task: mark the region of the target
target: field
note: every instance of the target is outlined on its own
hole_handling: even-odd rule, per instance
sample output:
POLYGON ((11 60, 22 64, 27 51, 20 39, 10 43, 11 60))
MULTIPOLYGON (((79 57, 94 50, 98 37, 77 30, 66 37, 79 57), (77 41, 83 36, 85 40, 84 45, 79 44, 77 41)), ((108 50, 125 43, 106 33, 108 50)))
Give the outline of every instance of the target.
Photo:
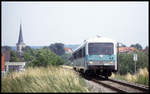
POLYGON ((112 74, 111 77, 112 78, 123 80, 130 81, 128 82, 133 82, 146 85, 149 85, 149 73, 147 69, 148 68, 143 68, 145 69, 139 69, 137 73, 133 75, 132 75, 129 73, 128 73, 125 75, 112 74))
POLYGON ((16 72, 12 73, 9 75, 5 76, 2 80, 1 92, 89 92, 89 90, 87 89, 85 81, 74 72, 71 70, 67 70, 60 67, 50 67, 46 68, 42 67, 38 68, 31 68, 31 67, 25 70, 27 71, 24 72, 16 72))

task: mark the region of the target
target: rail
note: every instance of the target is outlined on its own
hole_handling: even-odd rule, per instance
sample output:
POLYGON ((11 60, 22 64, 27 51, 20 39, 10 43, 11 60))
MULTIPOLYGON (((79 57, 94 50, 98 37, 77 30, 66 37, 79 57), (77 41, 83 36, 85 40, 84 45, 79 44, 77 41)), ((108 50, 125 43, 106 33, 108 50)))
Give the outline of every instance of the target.
MULTIPOLYGON (((121 80, 112 79, 110 78, 106 80, 105 78, 101 76, 97 76, 93 77, 94 76, 88 76, 81 74, 79 75, 88 80, 90 80, 96 83, 101 84, 106 87, 110 88, 118 92, 123 93, 148 93, 149 91, 149 87, 147 86, 135 83, 133 83, 121 80)), ((65 69, 67 69, 66 66, 65 69)), ((72 68, 71 70, 73 70, 72 68)))

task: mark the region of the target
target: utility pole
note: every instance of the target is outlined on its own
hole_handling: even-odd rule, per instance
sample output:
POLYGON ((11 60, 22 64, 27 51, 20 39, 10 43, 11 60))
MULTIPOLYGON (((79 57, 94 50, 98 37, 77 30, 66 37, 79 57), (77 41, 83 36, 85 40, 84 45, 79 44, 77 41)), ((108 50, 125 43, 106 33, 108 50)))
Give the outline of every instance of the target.
POLYGON ((116 73, 120 74, 120 60, 119 56, 120 54, 119 50, 120 44, 122 47, 123 43, 119 42, 117 42, 117 61, 118 65, 117 63, 118 72, 116 73))
POLYGON ((137 58, 137 54, 133 54, 133 59, 135 62, 135 74, 136 72, 136 64, 137 58))
POLYGON ((117 43, 117 61, 118 65, 117 63, 118 72, 116 73, 120 74, 120 66, 119 53, 119 43, 117 43))

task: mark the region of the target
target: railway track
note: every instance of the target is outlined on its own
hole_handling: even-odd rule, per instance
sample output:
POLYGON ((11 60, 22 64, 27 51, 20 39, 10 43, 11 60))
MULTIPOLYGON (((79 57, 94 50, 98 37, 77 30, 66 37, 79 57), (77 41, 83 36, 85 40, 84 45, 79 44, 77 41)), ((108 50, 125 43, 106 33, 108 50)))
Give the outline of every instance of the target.
POLYGON ((131 83, 124 81, 112 79, 111 78, 107 79, 106 79, 101 76, 91 77, 81 76, 88 80, 90 80, 94 82, 102 85, 106 87, 114 90, 120 93, 148 93, 149 91, 149 87, 146 87, 143 85, 131 83))
MULTIPOLYGON (((131 83, 125 81, 117 80, 109 78, 108 80, 112 82, 114 82, 120 84, 121 84, 130 88, 134 88, 132 89, 135 90, 135 91, 132 92, 134 92, 146 92, 144 93, 149 92, 149 87, 139 84, 131 83)), ((128 91, 126 92, 131 92, 133 91, 131 90, 132 91, 128 91)))
POLYGON ((149 91, 149 87, 144 86, 144 85, 132 83, 126 81, 111 79, 112 78, 106 79, 104 77, 100 76, 88 76, 81 74, 80 75, 80 76, 88 80, 90 80, 94 82, 102 85, 106 87, 114 90, 120 93, 148 93, 149 91))

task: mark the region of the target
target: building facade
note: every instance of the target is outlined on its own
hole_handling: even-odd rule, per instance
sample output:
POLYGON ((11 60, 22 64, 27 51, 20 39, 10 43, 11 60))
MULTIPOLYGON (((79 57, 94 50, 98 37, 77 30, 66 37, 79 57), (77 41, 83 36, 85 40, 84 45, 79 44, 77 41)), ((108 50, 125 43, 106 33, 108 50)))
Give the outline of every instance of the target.
POLYGON ((25 68, 26 62, 5 62, 5 69, 6 73, 8 71, 17 71, 17 72, 21 71, 25 71, 25 68))

